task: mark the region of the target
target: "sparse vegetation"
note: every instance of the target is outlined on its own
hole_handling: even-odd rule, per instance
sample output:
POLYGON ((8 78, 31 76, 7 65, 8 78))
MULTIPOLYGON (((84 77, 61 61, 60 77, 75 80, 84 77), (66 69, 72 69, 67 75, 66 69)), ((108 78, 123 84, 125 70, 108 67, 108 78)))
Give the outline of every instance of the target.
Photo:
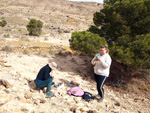
POLYGON ((6 20, 2 20, 1 22, 0 20, 0 25, 1 27, 5 27, 7 24, 6 20))
POLYGON ((38 36, 41 34, 43 25, 43 22, 39 20, 33 19, 32 18, 26 27, 29 32, 29 35, 38 36))
POLYGON ((47 41, 49 39, 46 37, 45 36, 44 41, 47 41))
POLYGON ((3 37, 6 38, 10 38, 10 35, 8 34, 4 34, 3 37))
POLYGON ((2 49, 2 51, 8 52, 12 52, 13 51, 12 47, 8 46, 4 46, 2 49))

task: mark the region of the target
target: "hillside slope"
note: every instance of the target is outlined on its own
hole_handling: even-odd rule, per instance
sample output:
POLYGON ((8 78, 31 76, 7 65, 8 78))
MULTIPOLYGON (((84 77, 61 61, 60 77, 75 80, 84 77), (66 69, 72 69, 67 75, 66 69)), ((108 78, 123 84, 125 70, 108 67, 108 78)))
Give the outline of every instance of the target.
POLYGON ((70 50, 69 45, 68 39, 70 38, 72 32, 75 31, 86 30, 92 23, 93 13, 100 10, 103 6, 101 4, 93 3, 75 2, 71 2, 63 0, 30 0, 1 0, 0 7, 0 19, 5 19, 8 23, 6 27, 0 28, 0 112, 5 113, 73 113, 71 112, 80 113, 149 113, 150 103, 149 105, 150 96, 144 96, 142 93, 138 96, 129 92, 120 90, 116 90, 110 86, 104 86, 105 90, 105 98, 104 102, 99 103, 96 99, 90 102, 86 102, 80 97, 69 96, 67 92, 71 87, 67 84, 71 81, 75 81, 79 83, 81 88, 85 91, 88 91, 95 95, 97 94, 96 85, 93 76, 91 64, 90 65, 91 58, 86 56, 80 56, 76 53, 72 54, 72 50, 70 50), (35 78, 40 68, 46 64, 52 61, 57 62, 58 67, 54 74, 55 78, 54 81, 57 85, 57 83, 64 83, 64 87, 58 90, 52 86, 52 90, 56 95, 56 97, 52 99, 51 98, 47 98, 42 90, 36 89, 35 85, 33 81, 35 78), (26 26, 31 18, 42 20, 44 24, 42 35, 38 37, 28 35, 28 31, 26 30, 26 26))
POLYGON ((0 32, 2 36, 7 33, 7 34, 12 35, 18 38, 22 37, 27 38, 29 37, 25 35, 28 34, 28 33, 25 26, 26 26, 31 18, 34 18, 40 20, 44 23, 44 26, 42 34, 48 36, 47 40, 48 39, 52 39, 53 38, 57 40, 58 39, 65 40, 65 38, 67 42, 70 37, 71 32, 76 31, 82 30, 86 30, 90 27, 89 26, 93 24, 93 13, 100 10, 103 6, 100 4, 94 3, 74 2, 63 0, 41 0, 43 1, 37 0, 8 0, 2 0, 0 6, 0 13, 1 17, 0 19, 4 19, 8 22, 8 26, 4 28, 0 32))

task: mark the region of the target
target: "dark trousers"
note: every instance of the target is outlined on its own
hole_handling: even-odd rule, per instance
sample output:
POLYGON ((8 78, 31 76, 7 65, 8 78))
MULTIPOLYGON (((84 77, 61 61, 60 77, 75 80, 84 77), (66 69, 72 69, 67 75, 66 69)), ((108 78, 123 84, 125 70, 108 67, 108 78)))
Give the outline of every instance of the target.
POLYGON ((102 99, 103 97, 104 99, 104 91, 103 86, 105 81, 107 77, 105 76, 94 74, 94 77, 97 84, 97 89, 98 93, 102 99))
POLYGON ((53 79, 51 78, 48 79, 43 81, 35 81, 36 86, 39 87, 47 87, 47 88, 46 92, 50 91, 53 79))

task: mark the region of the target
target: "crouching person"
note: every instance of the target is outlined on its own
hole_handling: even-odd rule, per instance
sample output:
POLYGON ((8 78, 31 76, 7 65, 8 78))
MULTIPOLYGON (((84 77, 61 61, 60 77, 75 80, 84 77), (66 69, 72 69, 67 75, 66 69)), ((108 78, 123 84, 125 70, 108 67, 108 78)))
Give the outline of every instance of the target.
POLYGON ((51 86, 54 78, 55 77, 51 75, 53 70, 57 68, 57 64, 54 62, 52 62, 48 64, 41 68, 37 75, 36 80, 35 78, 35 82, 36 86, 40 88, 47 87, 46 91, 46 95, 49 96, 54 96, 56 95, 49 90, 51 90, 51 86))

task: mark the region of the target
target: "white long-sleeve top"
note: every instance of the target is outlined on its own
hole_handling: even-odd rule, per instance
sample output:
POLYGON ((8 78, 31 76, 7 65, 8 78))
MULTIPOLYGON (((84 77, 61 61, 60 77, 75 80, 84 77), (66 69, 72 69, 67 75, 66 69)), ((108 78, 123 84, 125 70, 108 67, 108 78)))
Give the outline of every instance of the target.
POLYGON ((99 52, 98 54, 96 54, 94 58, 93 58, 91 62, 94 66, 95 64, 94 68, 94 72, 95 74, 104 76, 108 77, 109 76, 110 68, 110 67, 112 60, 109 54, 107 53, 101 56, 99 52), (102 60, 100 61, 94 61, 95 58, 96 60, 96 56, 102 60))

